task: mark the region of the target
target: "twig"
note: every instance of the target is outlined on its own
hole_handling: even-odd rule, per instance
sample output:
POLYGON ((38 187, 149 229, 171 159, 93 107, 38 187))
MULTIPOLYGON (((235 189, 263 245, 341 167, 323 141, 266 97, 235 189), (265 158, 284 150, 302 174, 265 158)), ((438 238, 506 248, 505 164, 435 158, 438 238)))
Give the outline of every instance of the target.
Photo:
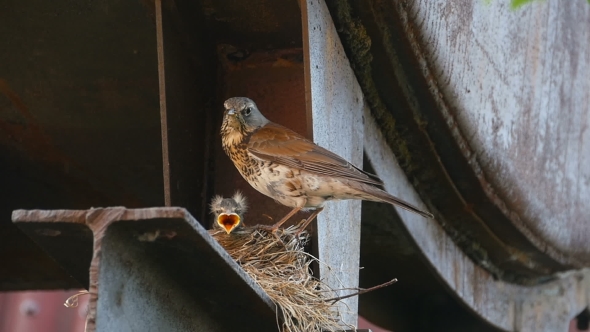
POLYGON ((69 308, 77 307, 78 305, 78 300, 79 296, 88 294, 90 293, 86 290, 81 290, 83 291, 80 291, 76 294, 71 296, 65 301, 64 306, 68 307, 69 308))
POLYGON ((394 279, 382 284, 368 288, 364 289, 365 288, 357 288, 358 292, 350 294, 333 298, 325 300, 326 302, 330 301, 334 301, 331 303, 333 304, 341 300, 351 297, 364 294, 375 290, 389 286, 397 282, 398 281, 395 277, 394 279))

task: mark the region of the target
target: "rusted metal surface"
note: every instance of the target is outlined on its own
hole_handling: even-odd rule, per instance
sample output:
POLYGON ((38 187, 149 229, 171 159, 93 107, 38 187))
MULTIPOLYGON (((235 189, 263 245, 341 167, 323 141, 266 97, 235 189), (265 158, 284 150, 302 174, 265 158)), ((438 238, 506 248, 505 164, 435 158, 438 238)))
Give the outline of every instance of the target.
POLYGON ((389 146, 396 155, 402 168, 429 207, 437 212, 437 220, 469 256, 502 280, 524 284, 535 284, 551 279, 554 273, 585 264, 575 257, 561 253, 554 247, 546 245, 529 229, 523 227, 522 217, 509 208, 494 188, 464 133, 454 116, 454 94, 446 94, 440 89, 434 58, 427 58, 422 50, 420 32, 403 2, 383 1, 351 2, 331 0, 328 3, 368 103, 389 146))
POLYGON ((3 17, 1 30, 4 47, 0 53, 0 60, 5 64, 0 71, 0 77, 12 92, 9 97, 5 91, 1 94, 2 118, 7 127, 2 138, 4 147, 12 147, 19 153, 21 159, 41 164, 55 164, 66 177, 72 177, 105 196, 134 202, 138 205, 157 205, 160 201, 152 196, 148 188, 157 187, 161 180, 149 176, 152 169, 160 167, 160 136, 155 125, 159 124, 157 93, 157 73, 154 43, 155 39, 153 23, 140 3, 81 2, 74 8, 63 1, 50 5, 42 1, 27 2, 7 1, 2 4, 2 12, 13 14, 3 17), (105 152, 117 156, 116 160, 105 157, 105 152), (133 186, 138 181, 143 186, 133 186))
POLYGON ((208 19, 208 29, 218 42, 233 45, 238 48, 250 50, 276 50, 302 47, 302 34, 301 15, 297 0, 289 0, 278 2, 271 0, 252 0, 247 2, 239 0, 201 0, 203 12, 208 19))
POLYGON ((0 180, 3 199, 0 205, 0 255, 4 268, 0 270, 0 289, 7 290, 60 288, 79 288, 83 286, 69 276, 10 222, 10 211, 20 208, 88 208, 94 206, 123 205, 131 207, 162 205, 160 136, 158 130, 157 76, 154 25, 141 3, 98 2, 86 1, 76 3, 32 1, 33 2, 4 1, 1 5, 0 36, 2 43, 0 50, 0 135, 0 180))
POLYGON ((166 89, 166 82, 164 46, 163 17, 162 19, 162 0, 154 0, 154 9, 156 25, 156 44, 158 60, 158 72, 159 90, 160 106, 159 104, 161 129, 162 151, 164 201, 165 206, 171 206, 170 170, 169 144, 168 137, 168 123, 166 89))
MULTIPOLYGON (((276 114, 305 134, 301 24, 301 14, 296 0, 278 3, 271 1, 175 1, 162 1, 162 20, 156 20, 154 3, 147 1, 130 3, 85 1, 77 4, 9 1, 0 4, 0 13, 12 13, 0 21, 0 36, 5 46, 0 53, 0 62, 11 65, 0 67, 0 180, 10 195, 0 206, 0 252, 8 269, 0 270, 0 288, 9 289, 80 287, 9 222, 10 211, 19 208, 79 208, 119 205, 134 207, 163 205, 168 191, 170 204, 184 206, 201 221, 207 220, 207 204, 214 191, 216 175, 223 176, 224 166, 216 166, 218 121, 223 91, 227 86, 249 85, 248 97, 275 93, 291 103, 287 108, 277 107, 276 114), (242 83, 218 82, 218 77, 228 78, 217 67, 217 43, 229 43, 238 47, 223 57, 238 67, 253 53, 275 54, 276 63, 271 61, 250 72, 242 67, 236 77, 242 83), (158 101, 158 68, 156 28, 158 21, 161 25, 164 60, 165 99, 158 101), (164 189, 160 116, 160 101, 166 105, 165 144, 168 149, 168 173, 169 191, 164 189), (260 92, 247 72, 266 78, 268 90, 260 92), (24 264, 17 257, 26 257, 35 264, 24 264), (285 114, 280 112, 291 108, 302 111, 285 114)), ((278 207, 269 200, 267 212, 278 207)), ((260 221, 273 222, 259 213, 260 221)), ((283 214, 279 207, 273 217, 283 214)), ((233 181, 227 191, 233 192, 233 181)))
MULTIPOLYGON (((491 325, 506 331, 566 331, 572 319, 590 304, 590 269, 571 271, 556 275, 554 280, 533 286, 523 286, 499 280, 482 266, 482 262, 474 263, 451 238, 439 224, 430 222, 405 211, 398 211, 401 219, 410 236, 435 272, 458 299, 491 325)), ((377 174, 384 180, 387 191, 397 196, 404 197, 412 203, 419 203, 419 196, 412 187, 380 132, 375 121, 367 110, 365 117, 365 151, 377 174)))
POLYGON ((68 243, 62 239, 72 228, 92 230, 93 239, 88 239, 87 245, 93 245, 92 261, 86 260, 86 270, 90 265, 89 309, 86 332, 99 331, 128 330, 132 326, 147 330, 153 328, 180 331, 192 331, 195 326, 211 330, 234 330, 271 331, 276 330, 275 307, 266 295, 231 258, 208 233, 184 208, 157 208, 141 209, 107 208, 87 210, 19 210, 13 212, 13 219, 17 226, 47 249, 62 266, 72 268, 71 261, 77 261, 76 247, 67 247, 68 243), (227 312, 232 312, 232 320, 227 319, 227 312), (57 248, 51 243, 61 243, 61 248, 57 248))
POLYGON ((200 220, 205 221, 208 213, 208 200, 213 194, 208 175, 212 154, 210 146, 214 130, 213 126, 215 98, 215 87, 217 82, 215 48, 211 34, 205 29, 205 17, 197 3, 190 1, 162 1, 161 10, 156 12, 158 44, 158 67, 160 83, 160 110, 162 134, 164 175, 164 195, 172 206, 184 206, 200 220))
MULTIPOLYGON (((315 143, 341 156, 355 165, 361 165, 363 156, 363 95, 346 56, 324 0, 307 0, 301 2, 303 26, 304 53, 308 130, 312 132, 315 143)), ((332 289, 358 288, 360 241, 361 202, 353 200, 338 202, 329 202, 317 218, 317 235, 315 244, 318 256, 323 263, 319 267, 319 277, 330 285, 332 289)), ((357 320, 358 297, 353 297, 341 302, 342 321, 356 326, 357 320)))

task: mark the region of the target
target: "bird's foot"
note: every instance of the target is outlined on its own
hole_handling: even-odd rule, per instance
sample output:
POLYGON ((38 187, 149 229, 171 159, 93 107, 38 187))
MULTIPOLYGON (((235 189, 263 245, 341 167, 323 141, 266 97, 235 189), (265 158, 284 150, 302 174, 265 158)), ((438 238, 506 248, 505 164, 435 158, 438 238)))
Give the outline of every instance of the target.
POLYGON ((294 235, 299 236, 300 233, 304 231, 307 226, 312 222, 323 209, 323 207, 319 207, 321 208, 317 208, 303 223, 302 221, 299 231, 294 235))
POLYGON ((301 233, 303 233, 306 229, 308 225, 309 224, 308 219, 302 219, 298 225, 297 226, 298 231, 294 234, 295 237, 299 237, 301 233))
POLYGON ((257 230, 262 230, 275 237, 278 243, 284 247, 285 247, 285 244, 281 236, 277 231, 279 228, 281 226, 276 224, 272 225, 262 225, 260 224, 253 227, 257 230))
POLYGON ((277 226, 276 224, 274 225, 266 225, 261 224, 253 226, 253 228, 259 230, 263 230, 270 233, 275 234, 278 229, 280 225, 277 226))

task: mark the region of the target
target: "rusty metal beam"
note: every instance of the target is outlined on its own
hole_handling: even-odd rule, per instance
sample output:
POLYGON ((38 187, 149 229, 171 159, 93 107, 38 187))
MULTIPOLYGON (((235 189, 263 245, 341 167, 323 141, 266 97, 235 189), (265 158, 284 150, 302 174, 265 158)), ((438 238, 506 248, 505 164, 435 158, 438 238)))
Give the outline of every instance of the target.
POLYGON ((18 210, 13 212, 13 222, 38 243, 72 274, 82 274, 90 269, 90 296, 87 332, 139 329, 144 330, 193 331, 197 329, 207 331, 276 331, 275 307, 265 293, 257 286, 208 233, 184 208, 169 208, 126 209, 121 207, 85 210, 18 210), (79 251, 88 252, 88 247, 93 247, 92 258, 80 256, 79 251))
POLYGON ((212 196, 210 170, 212 151, 211 142, 214 136, 214 104, 217 78, 215 53, 216 49, 212 38, 205 26, 205 21, 200 5, 192 1, 165 1, 157 0, 155 4, 155 12, 157 44, 160 108, 164 194, 165 206, 183 206, 200 220, 205 221, 208 213, 208 200, 212 196))
POLYGON ((168 120, 166 98, 166 77, 165 70, 164 45, 163 19, 162 16, 162 0, 154 0, 156 28, 156 45, 158 61, 159 100, 160 108, 161 136, 162 144, 163 178, 164 200, 166 206, 171 206, 170 171, 169 145, 168 138, 168 120))
POLYGON ((36 0, 24 2, 10 0, 0 3, 0 11, 7 14, 0 21, 0 38, 5 46, 0 51, 0 91, 0 188, 3 199, 0 203, 0 259, 4 267, 0 270, 0 290, 24 290, 81 288, 85 281, 78 281, 66 272, 10 222, 11 212, 16 209, 85 209, 95 206, 123 205, 129 207, 162 205, 160 136, 158 130, 157 76, 154 25, 141 2, 106 1, 77 3, 58 1, 51 3, 36 0))

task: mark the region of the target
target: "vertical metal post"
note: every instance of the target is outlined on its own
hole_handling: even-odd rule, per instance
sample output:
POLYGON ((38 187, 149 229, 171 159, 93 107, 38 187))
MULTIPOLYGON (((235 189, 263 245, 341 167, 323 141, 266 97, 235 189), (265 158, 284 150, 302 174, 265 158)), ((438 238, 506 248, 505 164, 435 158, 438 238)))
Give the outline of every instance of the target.
POLYGON ((208 189, 208 162, 210 155, 209 143, 211 138, 212 116, 212 103, 215 93, 216 71, 215 51, 214 44, 208 34, 203 20, 194 18, 199 17, 198 10, 188 3, 164 2, 160 0, 155 2, 155 8, 160 106, 164 195, 166 206, 183 206, 204 222, 208 212, 207 202, 211 193, 208 189))
MULTIPOLYGON (((311 119, 313 138, 316 143, 336 153, 356 165, 362 165, 363 151, 363 95, 343 48, 324 0, 302 0, 302 10, 307 110, 311 119)), ((361 201, 328 202, 325 210, 319 215, 317 223, 317 248, 320 260, 330 266, 323 265, 319 267, 320 277, 336 289, 357 287, 359 274, 361 201)), ((357 326, 357 317, 358 297, 345 299, 341 304, 342 322, 357 326)))
POLYGON ((163 179, 164 189, 165 206, 171 206, 170 181, 170 168, 168 148, 168 128, 166 102, 166 86, 164 58, 164 40, 162 12, 162 4, 161 0, 155 0, 155 15, 156 25, 157 47, 158 69, 159 90, 160 102, 161 136, 162 140, 163 179))

